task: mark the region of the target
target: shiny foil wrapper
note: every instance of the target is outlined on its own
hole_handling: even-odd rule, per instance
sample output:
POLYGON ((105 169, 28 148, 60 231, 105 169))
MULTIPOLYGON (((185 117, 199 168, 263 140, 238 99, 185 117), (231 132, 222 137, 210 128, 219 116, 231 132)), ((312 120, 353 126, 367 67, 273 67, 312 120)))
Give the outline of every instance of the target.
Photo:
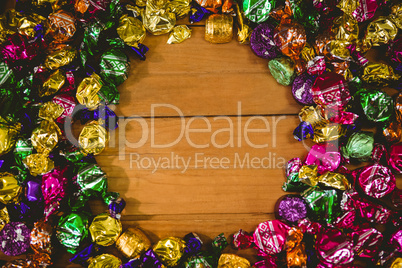
POLYGON ((6 87, 11 85, 15 83, 15 76, 13 70, 9 67, 7 63, 2 61, 1 63, 0 61, 0 86, 6 87))
POLYGON ((7 205, 18 201, 20 195, 22 191, 22 188, 13 174, 6 172, 1 172, 0 175, 0 202, 7 205))
POLYGON ((52 151, 59 141, 61 136, 61 132, 55 121, 43 120, 37 128, 32 131, 31 138, 32 145, 36 149, 38 153, 43 154, 48 154, 52 151))
POLYGON ((340 166, 341 160, 341 155, 338 149, 338 147, 333 144, 314 144, 311 148, 304 161, 305 165, 317 165, 318 173, 322 174, 328 171, 335 171, 340 166))
POLYGON ((270 220, 272 221, 267 221, 259 224, 255 231, 253 235, 254 239, 254 242, 258 248, 262 251, 267 254, 275 254, 279 253, 283 250, 286 240, 287 235, 290 228, 288 225, 279 220, 270 220))
POLYGON ((354 260, 353 244, 352 240, 347 237, 340 231, 336 229, 330 228, 323 228, 317 236, 316 242, 315 246, 319 257, 321 259, 325 262, 334 265, 342 265, 350 263, 354 260))
POLYGON ((317 77, 312 89, 313 98, 315 103, 323 107, 336 107, 342 109, 347 104, 351 97, 349 91, 347 83, 342 76, 332 72, 327 72, 317 77))
POLYGON ((378 46, 389 43, 390 41, 394 40, 398 33, 398 29, 394 22, 390 19, 382 16, 377 19, 368 25, 366 30, 366 34, 363 40, 362 47, 362 51, 366 51, 373 46, 378 46))
POLYGON ((273 7, 272 1, 268 0, 266 1, 246 0, 244 1, 243 2, 243 8, 244 14, 249 20, 259 24, 267 20, 269 17, 271 10, 273 7))
POLYGON ((382 243, 383 239, 383 235, 379 231, 374 228, 363 229, 363 228, 358 230, 351 233, 350 236, 354 241, 354 245, 353 249, 356 255, 357 256, 363 258, 374 258, 377 254, 382 243))
POLYGON ((86 106, 89 110, 93 110, 97 108, 100 104, 100 98, 98 94, 98 92, 101 88, 103 85, 101 78, 95 73, 94 73, 89 77, 85 78, 80 84, 77 89, 76 97, 79 103, 86 106))
POLYGON ((402 143, 398 143, 391 145, 391 146, 388 152, 388 160, 387 158, 388 163, 392 169, 392 170, 398 174, 402 174, 402 143))
POLYGON ((150 240, 148 238, 140 229, 131 227, 129 228, 120 236, 116 242, 116 246, 119 251, 127 258, 137 258, 143 253, 150 248, 151 244, 150 240))
POLYGON ((39 96, 41 97, 50 96, 58 92, 63 86, 65 84, 66 78, 62 71, 60 70, 56 70, 55 72, 50 75, 48 79, 44 82, 43 86, 39 89, 39 96))
POLYGON ((129 64, 129 60, 126 54, 122 50, 118 49, 110 49, 105 52, 101 55, 100 64, 100 75, 103 80, 115 85, 118 86, 124 82, 128 78, 128 74, 130 65, 129 64))
POLYGON ((66 248, 69 252, 74 254, 82 241, 86 239, 88 235, 88 223, 89 215, 82 213, 77 213, 73 212, 73 213, 63 215, 59 220, 56 232, 56 236, 61 244, 66 248))
POLYGON ((89 228, 90 233, 92 238, 92 241, 101 246, 109 246, 115 243, 119 236, 122 230, 122 226, 120 220, 113 218, 107 214, 100 214, 94 218, 89 228))
POLYGON ((0 156, 12 150, 16 142, 21 129, 21 125, 19 124, 13 124, 7 123, 1 116, 0 118, 0 156))
POLYGON ((360 100, 360 104, 363 111, 368 120, 375 122, 383 122, 388 120, 393 115, 394 111, 393 99, 389 95, 381 91, 368 90, 364 91, 357 92, 357 99, 360 100))
POLYGON ((59 123, 64 123, 65 118, 67 117, 71 117, 73 113, 75 106, 76 106, 75 99, 74 97, 66 94, 59 94, 53 98, 52 101, 62 107, 63 107, 63 113, 58 117, 56 121, 59 123))
POLYGON ((176 16, 176 18, 182 18, 186 16, 190 11, 191 9, 191 5, 190 7, 191 1, 189 0, 171 0, 168 5, 171 12, 173 12, 176 16))
POLYGON ((54 102, 53 102, 50 101, 45 103, 40 107, 38 116, 43 119, 48 120, 54 120, 61 116, 64 112, 64 108, 60 105, 54 102))
POLYGON ((315 218, 320 221, 325 221, 329 223, 333 222, 337 218, 338 214, 336 208, 339 202, 336 190, 324 190, 317 186, 311 187, 301 193, 301 195, 309 206, 311 210, 314 217, 315 218))
POLYGON ((391 11, 390 18, 395 24, 399 29, 402 29, 402 3, 397 3, 391 7, 391 11))
POLYGON ((159 241, 153 246, 153 250, 162 262, 168 266, 176 266, 179 262, 179 261, 183 254, 186 246, 184 241, 181 239, 173 237, 170 237, 159 241))
POLYGON ((46 154, 32 154, 28 156, 23 160, 23 161, 25 165, 29 170, 30 174, 34 176, 41 175, 45 174, 51 171, 54 167, 54 161, 49 158, 46 154))
POLYGON ((275 214, 278 219, 282 219, 288 222, 293 223, 297 223, 299 220, 307 217, 308 209, 307 205, 304 201, 303 198, 297 195, 286 195, 277 200, 275 207, 275 214))
POLYGON ((298 75, 294 80, 292 86, 292 94, 295 99, 300 103, 304 105, 310 105, 314 104, 313 97, 311 90, 312 86, 314 82, 314 78, 311 76, 305 73, 298 75))
POLYGON ((45 220, 51 215, 55 214, 58 210, 60 206, 61 201, 67 196, 68 192, 68 180, 65 174, 67 168, 62 169, 61 167, 55 167, 52 171, 47 173, 42 176, 42 182, 41 184, 42 192, 45 204, 45 220))
POLYGON ((300 54, 306 43, 306 33, 304 27, 298 23, 292 22, 290 18, 293 14, 290 6, 290 2, 286 0, 286 4, 283 9, 279 8, 272 11, 270 15, 274 17, 275 19, 280 20, 280 24, 275 28, 274 36, 274 40, 276 45, 283 54, 291 58, 295 65, 295 69, 297 70, 297 73, 301 73, 306 69, 301 60, 300 54))
POLYGON ((77 173, 77 179, 76 179, 80 194, 89 197, 93 195, 100 195, 106 192, 107 188, 107 179, 106 175, 98 165, 94 164, 86 164, 79 169, 77 173))
POLYGON ((148 0, 146 3, 146 7, 145 11, 142 15, 143 23, 146 29, 150 32, 155 35, 159 35, 167 33, 171 31, 176 23, 176 15, 168 9, 169 1, 165 0, 159 0, 161 1, 153 0, 148 0))
POLYGON ((396 182, 395 177, 392 172, 388 167, 383 166, 379 164, 372 164, 374 165, 365 166, 359 173, 357 180, 358 183, 366 195, 376 198, 381 198, 389 194, 394 190, 396 186, 396 182))
POLYGON ((196 0, 197 4, 206 9, 214 13, 218 13, 219 12, 219 8, 221 8, 223 4, 223 1, 221 0, 196 0))
POLYGON ((347 190, 351 188, 351 186, 345 175, 338 173, 331 172, 327 172, 317 178, 317 181, 321 184, 325 186, 344 191, 345 190, 347 190))
POLYGON ((374 16, 376 11, 379 6, 379 4, 377 0, 360 0, 358 6, 353 10, 352 15, 358 22, 362 22, 370 19, 374 16))
POLYGON ((353 158, 358 159, 361 161, 366 161, 370 159, 374 146, 374 134, 371 132, 354 132, 349 138, 346 145, 341 149, 343 157, 349 158, 353 158))
POLYGON ((122 263, 120 259, 112 255, 108 254, 102 254, 100 255, 99 255, 90 259, 89 262, 88 268, 106 268, 104 267, 111 268, 119 268, 122 263))
POLYGON ((35 223, 30 235, 30 246, 34 252, 39 254, 41 253, 45 253, 50 255, 52 253, 53 249, 51 242, 51 238, 53 233, 53 228, 49 222, 46 222, 42 220, 35 223))
POLYGON ((274 41, 274 26, 268 23, 262 23, 255 28, 251 34, 250 42, 250 46, 253 52, 259 57, 267 59, 273 59, 278 57, 279 52, 274 41))
POLYGON ((273 59, 268 62, 268 66, 271 74, 273 77, 279 84, 287 86, 291 84, 296 76, 296 74, 293 61, 290 58, 281 56, 277 58, 273 59))
POLYGON ((314 134, 313 141, 317 143, 321 143, 325 142, 338 140, 341 136, 345 135, 346 131, 342 126, 342 125, 336 123, 334 124, 316 125, 314 128, 314 134))
POLYGON ((331 30, 336 40, 341 40, 351 42, 353 42, 357 40, 359 35, 359 30, 358 23, 352 16, 347 14, 348 13, 344 13, 343 15, 334 19, 333 24, 331 30))
POLYGON ((0 231, 2 230, 7 223, 9 223, 10 220, 9 215, 7 208, 8 207, 2 207, 4 208, 0 209, 0 231))
POLYGON ((396 74, 391 66, 386 64, 380 63, 368 63, 364 69, 363 74, 360 78, 367 83, 368 83, 384 87, 390 84, 390 82, 399 80, 402 77, 398 74, 396 74))
POLYGON ((73 15, 65 11, 61 10, 57 11, 57 12, 50 14, 48 18, 49 22, 49 32, 56 42, 61 43, 71 40, 75 33, 76 32, 75 19, 73 15))
POLYGON ((320 107, 309 106, 305 106, 300 110, 299 115, 300 120, 306 122, 310 123, 311 125, 315 125, 323 122, 326 121, 323 117, 322 114, 320 107))
POLYGON ((315 165, 305 165, 301 167, 299 171, 299 178, 301 182, 306 184, 310 186, 316 186, 318 182, 317 179, 317 166, 315 165))
POLYGON ((101 153, 105 148, 109 138, 109 134, 105 127, 100 125, 98 121, 92 121, 84 126, 79 136, 78 142, 80 147, 85 154, 92 154, 97 155, 101 153))
POLYGON ((317 56, 315 57, 309 61, 308 61, 306 66, 307 72, 309 75, 316 76, 323 74, 326 70, 326 66, 325 57, 323 56, 317 56))
POLYGON ((191 29, 189 28, 185 25, 176 25, 170 33, 167 42, 169 44, 177 44, 182 42, 191 37, 191 29))
POLYGON ((45 65, 47 69, 54 70, 64 66, 69 65, 75 58, 77 54, 77 52, 74 47, 69 46, 65 46, 59 50, 57 50, 49 55, 47 57, 45 61, 45 65))
POLYGON ((138 18, 132 17, 125 15, 124 15, 120 18, 119 23, 119 25, 117 29, 117 32, 119 36, 124 42, 126 44, 133 47, 138 47, 138 43, 142 43, 144 40, 146 36, 146 32, 145 28, 143 24, 138 18))
POLYGON ((30 231, 28 227, 24 223, 20 222, 10 222, 4 226, 0 233, 0 239, 3 243, 0 243, 0 250, 5 254, 9 256, 15 256, 20 255, 24 253, 28 250, 29 246, 30 238, 30 231))
POLYGON ((238 256, 234 254, 222 254, 219 259, 217 268, 230 268, 234 267, 239 268, 249 268, 250 266, 250 262, 246 259, 238 256))
MULTIPOLYGON (((233 5, 235 6, 236 18, 237 39, 237 41, 241 44, 249 44, 253 30, 250 25, 250 23, 243 13, 240 9, 240 8, 237 2, 233 5)), ((230 1, 225 1, 228 2, 232 2, 230 1)))
POLYGON ((231 15, 221 14, 214 14, 209 16, 206 22, 205 29, 205 40, 211 43, 227 43, 231 41, 233 36, 233 18, 231 15))

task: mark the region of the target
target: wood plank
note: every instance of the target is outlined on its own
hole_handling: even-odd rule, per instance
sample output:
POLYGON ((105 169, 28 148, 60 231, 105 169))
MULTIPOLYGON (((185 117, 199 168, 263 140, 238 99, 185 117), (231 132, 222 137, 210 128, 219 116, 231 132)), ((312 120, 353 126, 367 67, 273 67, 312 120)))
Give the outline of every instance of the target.
MULTIPOLYGON (((129 78, 120 88, 122 103, 116 110, 120 114, 126 116, 149 116, 151 104, 167 103, 177 107, 187 115, 231 115, 236 114, 238 101, 243 103, 243 114, 296 114, 302 106, 297 104, 293 99, 290 88, 278 84, 270 74, 267 65, 267 61, 254 55, 248 45, 241 45, 235 40, 227 44, 211 44, 204 40, 204 27, 193 27, 192 37, 180 44, 166 45, 167 36, 154 36, 148 35, 144 42, 149 48, 146 61, 142 62, 137 59, 132 59, 129 78), (124 105, 124 101, 128 101, 129 105, 124 105)), ((177 115, 172 109, 158 111, 158 116, 173 116, 177 115)))

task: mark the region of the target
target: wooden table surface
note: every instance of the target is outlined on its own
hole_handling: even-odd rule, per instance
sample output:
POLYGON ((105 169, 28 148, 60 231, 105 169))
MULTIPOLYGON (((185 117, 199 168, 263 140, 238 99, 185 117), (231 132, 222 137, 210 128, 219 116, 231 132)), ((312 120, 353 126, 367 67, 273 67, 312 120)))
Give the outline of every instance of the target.
MULTIPOLYGON (((284 163, 294 157, 303 157, 307 152, 308 144, 304 145, 293 138, 292 132, 299 122, 297 114, 301 107, 293 98, 290 87, 279 86, 269 73, 267 61, 254 55, 248 45, 241 45, 235 40, 226 44, 210 44, 204 40, 204 23, 189 26, 192 30, 192 37, 181 44, 166 45, 167 35, 157 36, 147 35, 144 44, 149 47, 146 61, 140 61, 131 54, 131 70, 128 80, 119 88, 121 100, 115 111, 120 117, 120 125, 117 131, 111 134, 111 145, 96 159, 109 178, 109 190, 119 192, 127 202, 122 218, 123 227, 140 226, 153 241, 170 236, 181 237, 190 232, 197 232, 206 244, 214 237, 222 232, 228 237, 241 228, 251 232, 261 222, 274 218, 273 212, 276 200, 284 194, 281 187, 285 180, 284 163), (154 168, 153 161, 158 161, 166 163, 162 167, 154 168), (181 158, 188 161, 188 167, 184 169, 181 158)), ((81 267, 67 263, 69 255, 60 249, 55 259, 56 267, 81 267)), ((229 247, 224 252, 233 252, 255 262, 255 250, 236 251, 229 247)), ((91 206, 95 215, 107 209, 101 202, 93 201, 91 206)), ((402 188, 402 180, 398 178, 398 187, 402 188)))

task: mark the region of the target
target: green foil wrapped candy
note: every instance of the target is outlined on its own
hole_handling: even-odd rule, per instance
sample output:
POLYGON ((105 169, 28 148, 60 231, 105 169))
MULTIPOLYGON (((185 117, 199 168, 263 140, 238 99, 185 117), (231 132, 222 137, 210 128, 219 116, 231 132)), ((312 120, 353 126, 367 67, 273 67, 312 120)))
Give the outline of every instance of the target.
POLYGON ((8 66, 5 62, 0 62, 0 86, 8 86, 15 83, 15 77, 13 72, 8 66))
POLYGON ((275 1, 269 0, 261 0, 263 1, 255 0, 245 0, 243 3, 243 8, 245 16, 250 20, 256 23, 261 23, 265 21, 269 18, 269 14, 271 11, 273 7, 273 2, 275 1))
POLYGON ((60 219, 57 226, 56 235, 59 241, 69 252, 74 254, 82 241, 87 238, 88 234, 88 223, 89 215, 86 213, 70 213, 72 214, 63 215, 60 219))
POLYGON ((374 145, 374 136, 372 132, 354 132, 349 138, 347 144, 341 148, 342 153, 345 158, 353 158, 357 159, 361 161, 365 161, 369 160, 372 154, 373 149, 374 145))
POLYGON ((129 60, 126 54, 122 50, 118 49, 110 49, 102 54, 100 62, 100 75, 103 80, 113 84, 117 86, 121 84, 126 80, 128 76, 129 66, 129 60))
POLYGON ((101 169, 98 165, 94 164, 87 164, 79 169, 77 175, 77 183, 79 187, 79 192, 81 195, 89 197, 92 196, 102 197, 102 196, 107 190, 107 178, 105 173, 101 169))
POLYGON ((270 61, 269 60, 268 66, 270 71, 272 75, 279 84, 287 86, 291 84, 295 78, 296 74, 293 61, 290 58, 286 57, 279 57, 270 61))
POLYGON ((22 166, 23 166, 23 161, 28 155, 32 154, 34 149, 30 140, 31 139, 19 139, 16 143, 14 151, 14 155, 17 165, 22 166))
POLYGON ((360 101, 361 106, 365 115, 366 115, 367 119, 374 122, 382 122, 386 121, 393 115, 394 111, 393 99, 387 94, 381 91, 371 90, 364 90, 357 93, 357 97, 360 101))
POLYGON ((339 213, 339 202, 336 190, 326 190, 322 189, 317 186, 311 187, 301 193, 301 195, 307 203, 313 213, 315 219, 321 221, 325 221, 329 223, 333 222, 337 217, 339 213))

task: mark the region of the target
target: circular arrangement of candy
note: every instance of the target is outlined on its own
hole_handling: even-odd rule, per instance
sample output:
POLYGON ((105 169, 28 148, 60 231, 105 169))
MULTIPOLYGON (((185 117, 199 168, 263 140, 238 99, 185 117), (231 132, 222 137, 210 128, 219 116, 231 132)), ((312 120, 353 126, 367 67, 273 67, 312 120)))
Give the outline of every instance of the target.
POLYGON ((380 89, 390 86, 402 90, 402 37, 397 36, 402 27, 402 4, 397 1, 356 0, 268 1, 245 0, 240 6, 232 0, 198 0, 192 3, 187 0, 140 0, 133 4, 110 0, 28 0, 17 2, 16 10, 9 10, 0 17, 0 52, 2 56, 0 72, 1 105, 0 110, 0 200, 2 204, 0 212, 0 248, 6 255, 15 256, 25 253, 26 258, 8 262, 2 267, 45 267, 51 265, 54 248, 61 244, 74 255, 70 261, 91 267, 251 267, 250 261, 236 255, 221 253, 229 243, 222 234, 202 250, 202 243, 196 234, 190 233, 183 238, 169 237, 153 245, 140 229, 133 227, 122 232, 120 217, 126 202, 117 193, 107 192, 107 176, 97 164, 93 156, 102 152, 108 140, 108 132, 117 127, 117 116, 106 105, 119 103, 119 94, 116 87, 124 82, 128 75, 129 61, 126 54, 129 50, 144 60, 148 48, 142 44, 147 31, 153 34, 170 33, 168 43, 180 43, 191 36, 191 30, 185 25, 175 26, 176 19, 188 15, 192 23, 207 17, 205 39, 213 43, 230 42, 235 26, 238 42, 249 44, 256 55, 270 60, 268 66, 273 77, 283 85, 292 85, 292 92, 296 100, 305 106, 299 114, 301 122, 293 134, 299 140, 312 139, 314 143, 305 159, 294 158, 288 162, 283 190, 300 193, 286 195, 278 201, 275 209, 277 219, 259 224, 252 236, 241 230, 233 236, 233 246, 239 249, 253 247, 259 250, 258 261, 252 267, 359 267, 366 264, 401 268, 402 234, 401 191, 396 188, 395 174, 402 174, 402 93, 393 98, 380 89), (93 198, 102 198, 109 207, 109 212, 92 217, 86 202, 93 198), (364 56, 372 47, 386 47, 387 63, 371 63, 364 56), (76 145, 69 143, 71 120, 79 120, 84 125, 76 145), (345 165, 365 162, 363 167, 350 171, 345 165), (113 244, 120 252, 119 257, 106 253, 113 244))

